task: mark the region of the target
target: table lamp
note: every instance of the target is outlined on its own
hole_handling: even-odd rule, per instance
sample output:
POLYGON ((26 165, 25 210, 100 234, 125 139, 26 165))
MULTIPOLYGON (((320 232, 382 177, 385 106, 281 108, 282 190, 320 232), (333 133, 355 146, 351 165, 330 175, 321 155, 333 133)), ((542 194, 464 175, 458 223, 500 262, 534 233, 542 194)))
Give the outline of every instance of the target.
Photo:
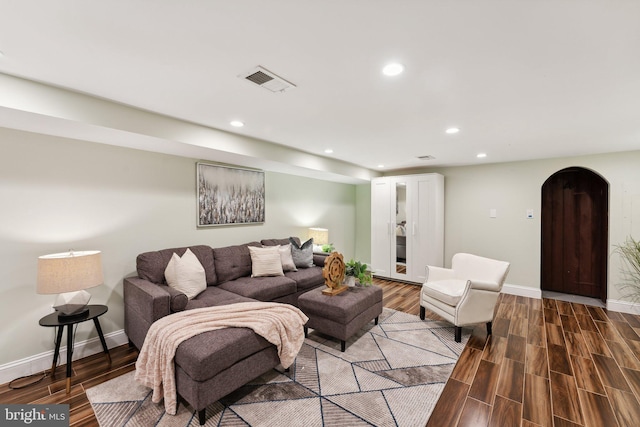
POLYGON ((308 229, 308 237, 313 239, 314 247, 314 251, 318 252, 322 252, 322 246, 329 244, 328 233, 328 229, 324 228, 318 228, 314 227, 308 229))
POLYGON ((100 251, 71 251, 67 252, 46 255, 38 257, 37 294, 58 294, 53 307, 58 313, 59 318, 81 316, 88 312, 87 305, 92 295, 84 289, 103 284, 103 275, 100 251))

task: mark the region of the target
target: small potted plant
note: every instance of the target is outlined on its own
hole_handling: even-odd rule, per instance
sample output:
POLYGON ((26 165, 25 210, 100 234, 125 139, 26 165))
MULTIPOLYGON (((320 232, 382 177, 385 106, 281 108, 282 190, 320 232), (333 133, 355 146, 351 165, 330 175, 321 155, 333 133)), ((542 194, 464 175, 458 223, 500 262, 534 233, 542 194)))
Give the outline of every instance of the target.
POLYGON ((372 278, 370 273, 367 269, 367 264, 351 259, 349 262, 345 263, 345 281, 349 286, 353 286, 356 280, 363 286, 368 286, 372 284, 372 278))
POLYGON ((334 251, 335 249, 333 243, 328 243, 330 244, 325 244, 321 246, 322 252, 326 253, 330 253, 334 251))

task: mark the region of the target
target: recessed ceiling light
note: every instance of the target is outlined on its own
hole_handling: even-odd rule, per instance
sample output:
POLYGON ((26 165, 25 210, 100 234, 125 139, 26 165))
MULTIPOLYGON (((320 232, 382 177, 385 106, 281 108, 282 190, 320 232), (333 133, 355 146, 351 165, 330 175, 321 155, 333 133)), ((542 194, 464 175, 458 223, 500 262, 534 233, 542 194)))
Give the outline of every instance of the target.
POLYGON ((384 165, 383 164, 379 164, 378 167, 379 168, 384 168, 384 165))
POLYGON ((230 122, 230 125, 234 127, 243 127, 244 125, 243 121, 235 120, 230 122))
POLYGON ((404 67, 402 64, 396 63, 390 63, 384 67, 382 71, 384 75, 391 76, 395 76, 400 74, 404 71, 404 67))
POLYGON ((453 127, 446 129, 445 133, 446 132, 448 134, 455 134, 459 132, 460 130, 461 129, 454 127, 453 127))
POLYGON ((323 151, 327 154, 331 154, 333 153, 333 149, 332 149, 328 148, 330 149, 326 149, 323 151))
POLYGON ((477 153, 477 158, 486 158, 487 156, 487 154, 485 153, 479 153, 478 155, 477 153))

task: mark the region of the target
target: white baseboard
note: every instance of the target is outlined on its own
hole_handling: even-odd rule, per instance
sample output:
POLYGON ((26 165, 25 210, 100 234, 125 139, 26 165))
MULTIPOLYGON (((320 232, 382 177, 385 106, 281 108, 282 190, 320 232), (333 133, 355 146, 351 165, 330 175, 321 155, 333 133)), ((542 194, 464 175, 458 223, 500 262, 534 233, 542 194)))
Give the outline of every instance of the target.
POLYGON ((542 293, 541 289, 528 287, 517 285, 510 284, 504 283, 502 290, 503 293, 532 298, 538 299, 542 299, 542 293))
MULTIPOLYGON (((5 364, 0 366, 0 384, 4 384, 16 378, 42 372, 50 369, 53 361, 54 350, 52 350, 5 364)), ((83 358, 94 354, 104 352, 98 336, 84 341, 75 343, 72 360, 83 358)), ((123 330, 119 330, 104 335, 108 349, 128 343, 128 338, 123 330)), ((58 365, 62 365, 66 364, 67 350, 67 345, 60 347, 60 354, 58 360, 58 365)))
MULTIPOLYGON (((532 298, 541 299, 542 297, 542 291, 539 289, 517 285, 509 284, 504 283, 502 292, 519 296, 523 296, 532 298)), ((640 303, 635 303, 626 301, 607 299, 606 307, 608 310, 625 313, 640 315, 640 303)))
POLYGON ((618 300, 607 299, 606 308, 608 310, 625 313, 634 314, 640 314, 640 304, 626 301, 618 300))

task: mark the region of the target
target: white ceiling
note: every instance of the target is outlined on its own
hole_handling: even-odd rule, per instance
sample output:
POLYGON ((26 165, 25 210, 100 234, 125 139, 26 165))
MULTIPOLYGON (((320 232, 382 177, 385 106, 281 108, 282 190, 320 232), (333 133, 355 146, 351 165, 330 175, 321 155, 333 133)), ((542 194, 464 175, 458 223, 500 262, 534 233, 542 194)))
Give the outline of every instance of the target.
POLYGON ((640 0, 412 0, 238 0, 234 1, 102 0, 0 0, 0 71, 215 128, 269 141, 376 170, 381 163, 387 169, 500 162, 640 149, 640 0), (259 64, 297 85, 296 89, 277 95, 236 77, 259 64), (381 75, 381 68, 392 60, 406 65, 404 74, 392 78, 381 75), (247 123, 237 130, 228 123, 235 118, 247 123), (462 129, 457 135, 444 134, 451 125, 462 129), (422 155, 433 155, 434 161, 417 160, 422 155), (478 152, 487 152, 487 159, 476 159, 478 152), (324 154, 325 148, 333 148, 334 154, 324 154))

